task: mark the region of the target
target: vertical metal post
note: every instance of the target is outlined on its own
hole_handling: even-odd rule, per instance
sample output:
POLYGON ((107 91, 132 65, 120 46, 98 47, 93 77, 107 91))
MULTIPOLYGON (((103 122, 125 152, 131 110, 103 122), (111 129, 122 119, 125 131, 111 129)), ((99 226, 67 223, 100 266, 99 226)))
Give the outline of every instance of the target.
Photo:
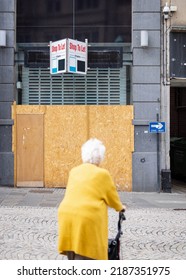
MULTIPOLYGON (((160 152, 159 137, 159 133, 157 133, 157 186, 158 184, 157 188, 157 192, 160 192, 161 190, 160 175, 160 152)), ((159 114, 157 114, 157 120, 159 123, 159 114)))
POLYGON ((170 50, 169 33, 169 19, 164 19, 163 17, 163 24, 162 45, 162 77, 161 96, 161 100, 160 117, 161 121, 165 121, 166 125, 166 132, 161 134, 160 138, 161 148, 161 169, 170 169, 170 157, 169 153, 170 149, 170 84, 169 63, 169 54, 170 50))
POLYGON ((160 142, 161 148, 160 159, 161 181, 161 186, 163 191, 169 190, 168 191, 170 192, 171 188, 170 165, 170 77, 169 66, 170 64, 169 60, 170 52, 170 43, 169 39, 170 31, 170 17, 166 17, 166 19, 163 15, 162 41, 162 68, 161 66, 162 73, 161 94, 161 98, 160 117, 161 121, 165 121, 166 125, 166 131, 160 135, 160 142))
POLYGON ((87 74, 88 66, 88 39, 85 39, 86 47, 86 60, 85 71, 87 74))
POLYGON ((75 38, 75 0, 73 0, 73 5, 72 10, 73 16, 72 14, 73 20, 73 34, 72 35, 74 40, 75 38))

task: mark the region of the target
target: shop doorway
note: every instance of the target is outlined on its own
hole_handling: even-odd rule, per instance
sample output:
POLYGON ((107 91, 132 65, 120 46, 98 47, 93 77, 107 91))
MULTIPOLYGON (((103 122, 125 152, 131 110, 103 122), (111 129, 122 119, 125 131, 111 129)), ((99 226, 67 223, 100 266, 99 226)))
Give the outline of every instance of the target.
POLYGON ((17 145, 17 151, 16 155, 17 163, 17 187, 44 187, 43 156, 44 151, 43 144, 44 146, 43 135, 43 114, 21 114, 17 116, 16 120, 17 132, 17 140, 16 138, 17 145))
POLYGON ((186 87, 171 87, 170 90, 170 135, 171 139, 170 146, 170 159, 171 165, 172 187, 173 191, 178 192, 186 192, 186 87))

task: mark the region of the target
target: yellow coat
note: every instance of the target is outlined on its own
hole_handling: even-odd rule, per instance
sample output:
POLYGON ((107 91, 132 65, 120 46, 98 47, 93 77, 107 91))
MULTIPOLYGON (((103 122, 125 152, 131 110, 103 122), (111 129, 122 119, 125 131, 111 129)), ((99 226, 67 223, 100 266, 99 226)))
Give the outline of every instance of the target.
POLYGON ((86 163, 74 168, 70 172, 65 196, 58 209, 58 230, 59 228, 58 247, 59 253, 65 254, 65 251, 73 251, 77 254, 99 260, 104 260, 108 259, 108 206, 113 208, 117 211, 121 211, 123 207, 118 195, 116 188, 108 171, 104 169, 88 163, 86 163))

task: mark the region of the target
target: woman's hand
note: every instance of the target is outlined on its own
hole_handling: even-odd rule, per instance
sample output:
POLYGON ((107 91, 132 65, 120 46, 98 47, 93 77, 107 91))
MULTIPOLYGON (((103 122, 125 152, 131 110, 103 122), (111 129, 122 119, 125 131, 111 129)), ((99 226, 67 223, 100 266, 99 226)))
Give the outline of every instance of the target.
POLYGON ((123 210, 122 208, 121 212, 125 212, 126 211, 126 207, 127 206, 123 205, 123 210))

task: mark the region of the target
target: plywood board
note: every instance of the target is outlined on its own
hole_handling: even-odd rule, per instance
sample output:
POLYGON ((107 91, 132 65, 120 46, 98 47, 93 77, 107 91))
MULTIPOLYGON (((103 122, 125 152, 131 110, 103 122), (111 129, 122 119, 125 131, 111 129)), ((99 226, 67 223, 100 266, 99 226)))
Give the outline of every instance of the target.
POLYGON ((14 106, 14 117, 17 118, 16 127, 16 133, 17 137, 13 149, 16 153, 17 157, 16 165, 17 175, 17 184, 20 185, 34 186, 33 182, 39 186, 40 184, 46 187, 66 187, 69 173, 71 168, 81 163, 81 145, 90 138, 95 137, 103 141, 106 147, 106 156, 102 166, 110 171, 118 190, 132 191, 132 153, 134 149, 134 128, 132 124, 133 114, 133 106, 98 106, 94 105, 88 106, 81 105, 61 106, 38 106, 24 105, 14 106))
POLYGON ((17 145, 17 150, 16 148, 17 154, 16 158, 17 160, 17 186, 32 186, 39 187, 44 185, 44 174, 43 170, 44 162, 43 164, 44 156, 44 150, 43 146, 44 142, 43 133, 44 126, 43 125, 43 115, 25 114, 18 114, 16 124, 17 122, 17 134, 16 132, 17 137, 16 141, 17 145))

